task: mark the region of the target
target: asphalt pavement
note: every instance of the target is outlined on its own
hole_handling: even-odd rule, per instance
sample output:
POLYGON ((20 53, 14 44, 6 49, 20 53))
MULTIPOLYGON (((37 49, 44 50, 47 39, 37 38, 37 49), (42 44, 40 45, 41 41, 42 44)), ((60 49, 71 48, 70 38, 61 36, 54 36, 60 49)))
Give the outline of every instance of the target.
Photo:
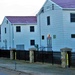
POLYGON ((1 72, 0 71, 0 75, 8 75, 8 74, 1 72))
POLYGON ((30 63, 26 61, 22 60, 15 60, 17 61, 8 59, 2 58, 0 58, 0 67, 12 70, 19 72, 27 73, 33 75, 75 75, 75 68, 70 67, 72 68, 62 68, 61 65, 55 65, 57 64, 53 65, 49 63, 37 63, 39 62, 35 63, 30 63))

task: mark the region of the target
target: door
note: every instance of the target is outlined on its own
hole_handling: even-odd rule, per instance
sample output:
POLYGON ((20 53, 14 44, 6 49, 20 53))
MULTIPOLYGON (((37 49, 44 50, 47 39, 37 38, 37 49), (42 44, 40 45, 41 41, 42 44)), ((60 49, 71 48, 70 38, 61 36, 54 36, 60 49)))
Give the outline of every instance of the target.
POLYGON ((51 37, 47 37, 47 51, 52 51, 52 38, 51 37))

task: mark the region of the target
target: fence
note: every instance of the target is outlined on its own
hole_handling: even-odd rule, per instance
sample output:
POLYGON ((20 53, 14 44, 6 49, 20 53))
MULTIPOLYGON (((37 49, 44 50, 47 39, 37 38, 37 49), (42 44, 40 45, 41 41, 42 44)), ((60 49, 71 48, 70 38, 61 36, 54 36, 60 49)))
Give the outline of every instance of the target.
POLYGON ((10 58, 10 50, 0 50, 0 57, 10 58))
POLYGON ((46 62, 49 63, 53 63, 53 52, 51 51, 35 51, 34 56, 34 61, 37 62, 44 62, 42 63, 46 62))
POLYGON ((71 66, 74 67, 75 67, 75 52, 72 52, 71 55, 71 66))
POLYGON ((35 62, 43 62, 44 64, 44 62, 48 63, 57 64, 61 64, 61 53, 59 52, 47 51, 35 51, 35 62))
POLYGON ((53 64, 61 64, 61 52, 53 52, 53 64))
MULTIPOLYGON (((45 51, 35 51, 34 54, 34 61, 37 62, 49 63, 54 64, 61 64, 61 52, 45 51)), ((16 50, 16 58, 20 60, 24 60, 29 61, 29 51, 23 50, 16 50)), ((10 58, 10 50, 0 50, 0 57, 10 58)), ((71 60, 70 65, 73 67, 75 67, 75 52, 71 52, 71 57, 70 62, 71 60)), ((15 56, 14 55, 14 57, 15 57, 15 56)))
POLYGON ((16 53, 16 58, 20 60, 25 60, 29 61, 29 51, 21 50, 17 50, 16 53))

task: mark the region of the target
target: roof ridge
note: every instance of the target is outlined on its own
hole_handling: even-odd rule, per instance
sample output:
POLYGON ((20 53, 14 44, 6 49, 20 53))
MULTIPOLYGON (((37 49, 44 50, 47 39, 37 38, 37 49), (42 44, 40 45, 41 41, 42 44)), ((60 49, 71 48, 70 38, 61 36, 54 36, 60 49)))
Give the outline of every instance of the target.
POLYGON ((75 0, 50 0, 52 1, 63 8, 75 8, 75 0))
POLYGON ((37 17, 35 16, 4 16, 7 17, 37 17))

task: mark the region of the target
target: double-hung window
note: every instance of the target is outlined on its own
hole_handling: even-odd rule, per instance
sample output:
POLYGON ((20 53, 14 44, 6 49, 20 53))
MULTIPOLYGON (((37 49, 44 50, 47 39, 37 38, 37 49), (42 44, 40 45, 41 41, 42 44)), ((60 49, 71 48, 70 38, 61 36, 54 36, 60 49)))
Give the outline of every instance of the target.
POLYGON ((71 13, 70 16, 70 22, 75 22, 75 13, 71 13))
POLYGON ((20 26, 16 26, 16 32, 21 32, 21 27, 20 26))
POLYGON ((30 40, 30 45, 35 45, 35 40, 30 40))
POLYGON ((7 31, 5 27, 5 35, 7 31))
POLYGON ((50 25, 50 16, 47 16, 47 25, 50 25))
POLYGON ((30 26, 30 32, 34 32, 34 26, 30 26))

